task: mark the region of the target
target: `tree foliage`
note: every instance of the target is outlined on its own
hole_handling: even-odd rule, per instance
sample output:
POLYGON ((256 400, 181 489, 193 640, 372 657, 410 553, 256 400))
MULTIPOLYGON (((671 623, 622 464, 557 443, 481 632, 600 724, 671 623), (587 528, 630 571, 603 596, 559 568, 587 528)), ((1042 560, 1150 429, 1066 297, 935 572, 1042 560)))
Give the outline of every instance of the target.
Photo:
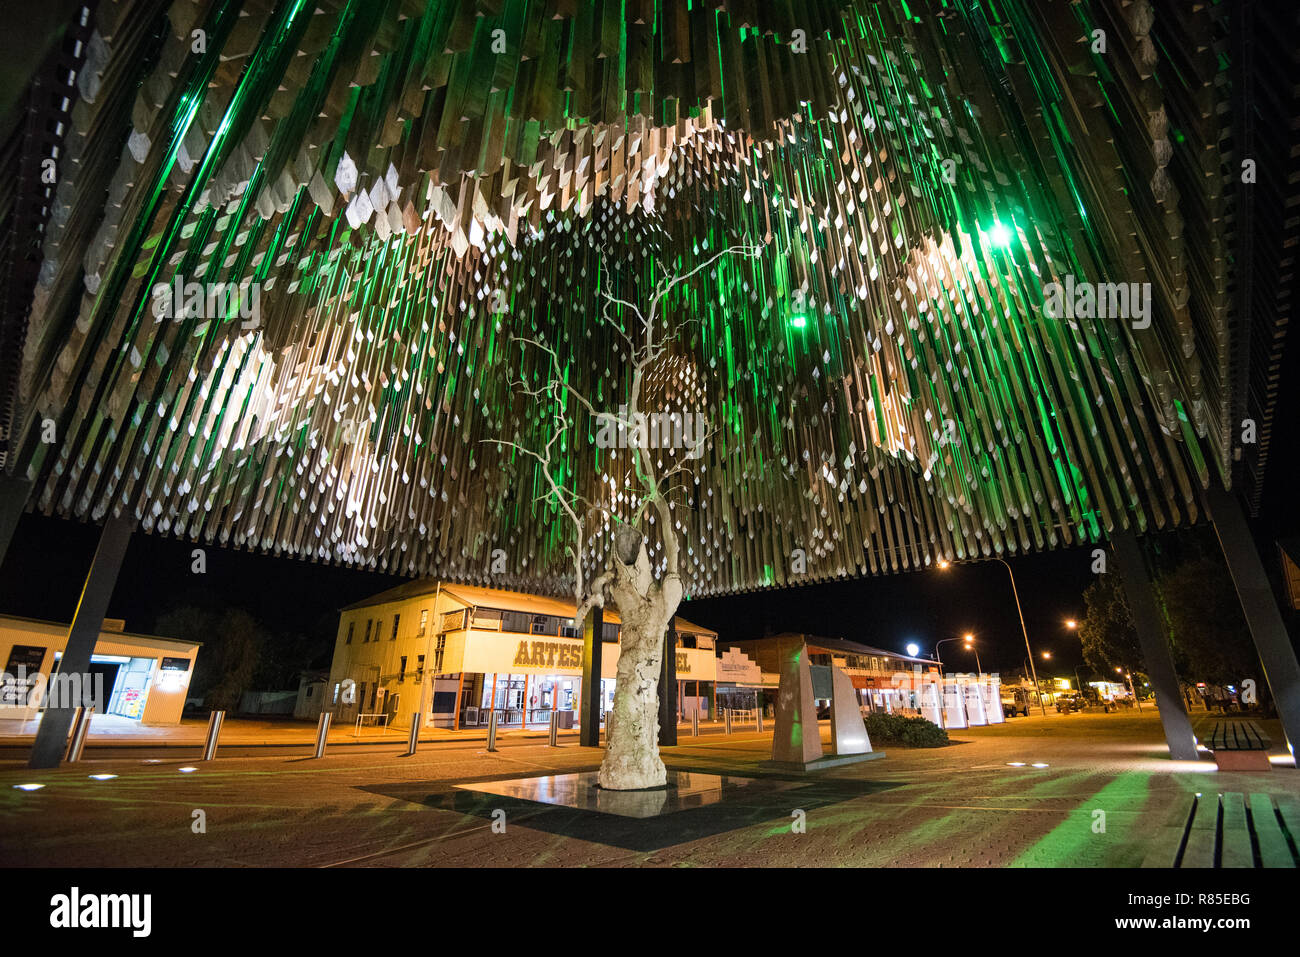
POLYGON ((1111 675, 1116 667, 1131 669, 1144 666, 1137 635, 1120 578, 1113 572, 1099 576, 1084 592, 1085 615, 1079 624, 1078 630, 1084 659, 1088 666, 1103 674, 1111 675))
POLYGON ((1159 586, 1173 642, 1190 678, 1214 685, 1240 686, 1244 679, 1254 678, 1262 696, 1265 684, 1235 589, 1222 563, 1207 557, 1200 557, 1183 562, 1161 577, 1159 586))
POLYGON ((214 710, 236 711, 243 692, 251 688, 261 655, 268 643, 266 630, 247 612, 238 608, 212 609, 185 604, 159 615, 156 630, 163 635, 201 643, 189 689, 191 696, 203 696, 205 707, 214 710))

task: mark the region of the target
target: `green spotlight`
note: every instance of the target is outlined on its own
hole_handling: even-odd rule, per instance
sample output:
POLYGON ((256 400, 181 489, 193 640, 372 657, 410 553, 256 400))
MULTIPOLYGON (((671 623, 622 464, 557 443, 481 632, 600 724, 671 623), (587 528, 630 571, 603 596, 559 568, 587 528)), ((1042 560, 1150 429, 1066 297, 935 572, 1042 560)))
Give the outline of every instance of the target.
POLYGON ((989 231, 989 235, 990 239, 994 245, 1000 248, 1006 248, 1011 244, 1012 238, 1012 233, 1010 229, 999 221, 995 221, 989 231))
POLYGON ((792 315, 790 322, 792 327, 798 329, 802 329, 806 327, 807 323, 807 316, 802 313, 792 315))

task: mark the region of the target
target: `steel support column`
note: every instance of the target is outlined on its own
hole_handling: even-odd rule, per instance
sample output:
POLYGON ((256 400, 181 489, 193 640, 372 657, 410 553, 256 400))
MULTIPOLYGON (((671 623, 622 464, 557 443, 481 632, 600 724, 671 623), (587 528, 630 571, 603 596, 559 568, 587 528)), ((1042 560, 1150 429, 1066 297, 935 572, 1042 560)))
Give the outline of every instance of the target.
POLYGON ((677 687, 676 664, 676 632, 671 620, 665 635, 658 689, 659 717, 659 732, 658 741, 660 746, 675 746, 677 742, 677 687))
POLYGON ((583 635, 583 671, 580 698, 580 745, 587 747, 600 747, 600 727, 601 701, 600 686, 602 663, 603 610, 595 606, 582 621, 583 635))
POLYGON ((1195 739, 1179 684, 1160 611, 1157 606, 1144 560, 1137 542, 1131 533, 1117 531, 1111 538, 1112 552, 1123 580, 1128 604, 1158 708, 1171 758, 1175 760, 1197 760, 1198 756, 1195 739))
POLYGON ((1213 483, 1205 495, 1212 520, 1267 682, 1293 757, 1300 738, 1300 668, 1263 565, 1237 499, 1213 483))
MULTIPOLYGON (((103 626, 104 617, 130 538, 134 522, 125 518, 109 517, 105 523, 70 629, 57 673, 75 677, 88 675, 91 656, 103 626)), ((29 768, 58 768, 65 753, 68 736, 77 702, 60 701, 45 709, 36 734, 29 761, 29 768)))
POLYGON ((0 563, 2 565, 31 489, 31 483, 25 479, 10 476, 0 472, 0 563))

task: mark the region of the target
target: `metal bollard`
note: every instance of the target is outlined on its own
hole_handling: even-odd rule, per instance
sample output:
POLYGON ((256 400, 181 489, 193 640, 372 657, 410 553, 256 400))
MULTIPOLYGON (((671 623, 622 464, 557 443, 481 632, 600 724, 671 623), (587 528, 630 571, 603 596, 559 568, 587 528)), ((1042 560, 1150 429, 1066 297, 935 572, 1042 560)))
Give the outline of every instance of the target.
POLYGON ((90 723, 91 716, 94 711, 94 706, 83 706, 77 708, 74 717, 74 723, 66 759, 70 763, 80 761, 90 723))
POLYGON ((317 737, 314 756, 316 758, 322 758, 325 753, 328 733, 332 719, 331 713, 327 712, 323 712, 319 717, 318 722, 317 737))
POLYGON ((418 747, 418 740, 420 728, 422 721, 422 715, 417 713, 412 715, 412 720, 406 755, 409 756, 416 754, 418 747))
POLYGON ((487 751, 494 752, 498 749, 496 748, 497 726, 498 714, 495 709, 490 712, 487 736, 487 751))
POLYGON ((552 711, 550 715, 549 724, 549 746, 554 747, 558 747, 558 738, 559 716, 558 711, 552 711))
POLYGON ((202 761, 213 761, 217 750, 219 736, 225 713, 224 711, 215 711, 210 714, 202 761))
POLYGON ((732 734, 732 709, 724 709, 724 733, 728 735, 732 734))
POLYGON ((67 745, 65 749, 64 760, 68 761, 72 760, 71 756, 77 733, 84 716, 85 706, 79 706, 75 708, 67 745))
POLYGON ((699 737, 699 712, 697 708, 692 714, 692 730, 691 732, 692 736, 699 737))
POLYGON ((612 738, 612 731, 614 724, 614 711, 610 711, 605 713, 606 743, 608 745, 612 738))
POLYGON ((764 729, 762 709, 758 708, 756 711, 756 732, 762 733, 764 729))

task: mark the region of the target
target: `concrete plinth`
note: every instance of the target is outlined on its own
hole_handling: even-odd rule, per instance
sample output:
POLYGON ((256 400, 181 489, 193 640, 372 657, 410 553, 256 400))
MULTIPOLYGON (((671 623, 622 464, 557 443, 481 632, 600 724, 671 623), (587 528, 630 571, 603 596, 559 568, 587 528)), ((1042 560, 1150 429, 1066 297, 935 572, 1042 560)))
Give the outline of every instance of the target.
POLYGON ((823 770, 833 767, 863 762, 886 757, 884 751, 872 751, 863 753, 840 755, 828 755, 808 762, 786 761, 771 761, 763 762, 760 767, 771 770, 792 771, 800 773, 823 770))

